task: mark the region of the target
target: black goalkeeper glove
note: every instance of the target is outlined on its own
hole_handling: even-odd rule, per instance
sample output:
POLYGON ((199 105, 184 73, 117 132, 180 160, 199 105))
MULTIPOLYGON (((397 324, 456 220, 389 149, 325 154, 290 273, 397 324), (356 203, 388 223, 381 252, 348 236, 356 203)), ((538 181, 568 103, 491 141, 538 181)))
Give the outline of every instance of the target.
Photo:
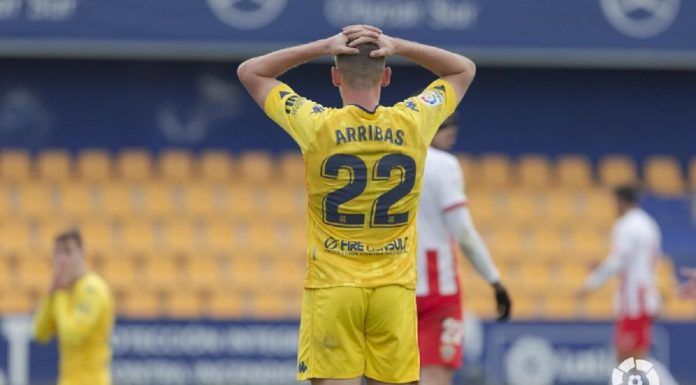
POLYGON ((497 307, 498 318, 496 319, 499 321, 506 321, 510 319, 512 305, 511 300, 504 286, 498 282, 491 285, 494 289, 497 307))

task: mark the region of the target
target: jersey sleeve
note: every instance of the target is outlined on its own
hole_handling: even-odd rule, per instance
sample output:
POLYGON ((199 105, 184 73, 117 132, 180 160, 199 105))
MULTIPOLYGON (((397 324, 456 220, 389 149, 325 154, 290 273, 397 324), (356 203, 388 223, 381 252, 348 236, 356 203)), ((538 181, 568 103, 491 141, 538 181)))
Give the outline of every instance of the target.
POLYGON ((40 303, 35 314, 33 322, 33 336, 35 340, 41 343, 46 343, 50 341, 55 334, 55 324, 52 311, 53 309, 53 299, 51 295, 50 297, 43 298, 40 303))
POLYGON ((444 163, 442 168, 438 172, 438 176, 439 188, 437 189, 440 207, 445 213, 458 207, 466 206, 467 202, 467 197, 465 192, 463 176, 460 166, 454 157, 451 161, 444 163))
POLYGON ((299 146, 304 153, 313 140, 318 128, 319 123, 323 118, 327 109, 319 104, 300 96, 287 85, 282 83, 273 88, 269 93, 265 100, 264 111, 268 117, 285 130, 299 146))
POLYGON ((457 104, 457 100, 453 86, 449 82, 441 78, 436 80, 426 87, 419 95, 411 97, 400 103, 395 106, 404 110, 411 114, 413 118, 417 121, 424 143, 429 146, 441 123, 456 111, 457 104))
POLYGON ((79 288, 73 301, 71 301, 68 293, 64 291, 57 292, 54 296, 54 317, 59 335, 63 342, 73 345, 80 344, 89 333, 93 330, 106 307, 109 295, 105 288, 95 283, 90 282, 79 288))

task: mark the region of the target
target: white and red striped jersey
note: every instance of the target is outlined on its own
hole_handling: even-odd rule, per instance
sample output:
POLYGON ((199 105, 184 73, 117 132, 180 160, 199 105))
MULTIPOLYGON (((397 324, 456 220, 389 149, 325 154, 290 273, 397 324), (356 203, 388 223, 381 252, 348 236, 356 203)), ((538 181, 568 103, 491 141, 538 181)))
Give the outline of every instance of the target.
POLYGON ((422 189, 417 220, 418 238, 418 279, 416 291, 416 296, 442 296, 455 295, 460 293, 457 265, 456 243, 448 229, 445 213, 467 204, 467 198, 464 191, 464 182, 462 172, 456 157, 444 151, 429 148, 425 164, 422 189))
POLYGON ((627 317, 636 317, 642 315, 654 315, 659 311, 660 298, 656 283, 657 263, 661 255, 661 235, 658 225, 652 217, 640 208, 632 208, 619 218, 613 227, 611 252, 604 262, 589 276, 586 282, 586 287, 593 289, 598 287, 614 274, 619 274, 619 286, 615 295, 615 308, 617 315, 627 317))

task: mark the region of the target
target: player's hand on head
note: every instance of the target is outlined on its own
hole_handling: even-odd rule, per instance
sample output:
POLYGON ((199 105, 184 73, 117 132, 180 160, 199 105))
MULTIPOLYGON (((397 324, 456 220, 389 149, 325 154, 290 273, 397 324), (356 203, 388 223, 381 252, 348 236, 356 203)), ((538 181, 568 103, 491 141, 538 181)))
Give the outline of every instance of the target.
POLYGON ((347 55, 358 54, 359 52, 358 48, 350 47, 348 44, 349 41, 348 36, 341 32, 333 36, 328 39, 328 54, 335 56, 338 55, 347 55))
POLYGON ((511 300, 506 289, 501 283, 497 282, 492 285, 494 289, 496 301, 496 307, 498 316, 497 321, 506 321, 510 319, 512 305, 511 300))

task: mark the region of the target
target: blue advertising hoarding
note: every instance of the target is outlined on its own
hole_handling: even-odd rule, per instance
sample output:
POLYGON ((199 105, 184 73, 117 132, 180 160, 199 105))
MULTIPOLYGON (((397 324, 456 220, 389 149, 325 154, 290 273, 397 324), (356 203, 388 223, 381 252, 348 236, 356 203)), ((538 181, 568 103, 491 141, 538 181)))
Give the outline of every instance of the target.
MULTIPOLYGON (((226 321, 118 320, 112 343, 114 355, 112 369, 114 384, 122 385, 267 384, 295 384, 295 379, 298 323, 294 320, 282 321, 237 320, 226 321)), ((481 368, 477 381, 490 385, 570 385, 574 384, 605 385, 609 380, 614 358, 611 346, 612 324, 604 322, 516 322, 504 324, 486 322, 469 330, 482 330, 481 336, 467 335, 470 340, 481 340, 482 350, 467 349, 463 371, 457 375, 460 379, 471 378, 470 370, 481 368)), ((0 337, 0 383, 10 385, 38 385, 51 383, 55 379, 57 354, 55 345, 41 346, 30 343, 30 317, 22 316, 3 319, 0 337)), ((693 365, 693 348, 696 344, 696 323, 663 322, 655 326, 652 358, 667 366, 681 385, 696 385, 696 369, 693 365)))
POLYGON ((696 2, 680 0, 625 1, 621 0, 547 0, 525 1, 501 0, 152 0, 0 0, 0 47, 5 54, 72 55, 211 57, 237 58, 274 47, 326 37, 348 24, 370 23, 398 36, 466 51, 493 62, 565 62, 577 65, 592 63, 631 65, 675 65, 688 66, 696 63, 696 2))

